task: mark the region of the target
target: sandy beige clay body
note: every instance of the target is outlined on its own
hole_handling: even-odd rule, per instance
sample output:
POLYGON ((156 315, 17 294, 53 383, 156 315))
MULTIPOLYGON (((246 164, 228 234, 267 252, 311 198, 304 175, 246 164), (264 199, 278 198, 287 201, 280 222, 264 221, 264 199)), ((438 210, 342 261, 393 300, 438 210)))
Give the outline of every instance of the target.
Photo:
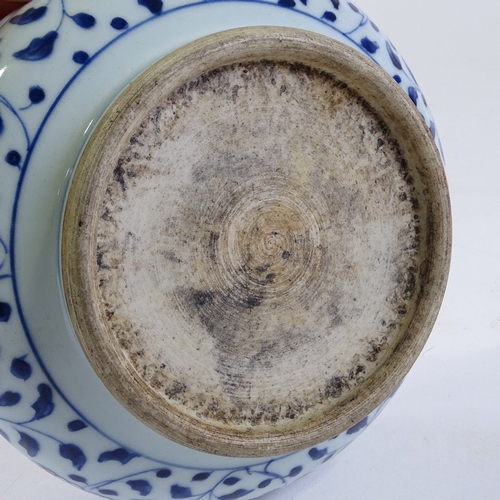
POLYGON ((426 126, 408 97, 382 69, 341 43, 294 29, 249 28, 213 35, 182 48, 151 67, 125 90, 100 122, 80 160, 69 196, 63 231, 63 274, 69 309, 79 339, 93 367, 116 398, 147 425, 177 442, 208 452, 230 456, 270 456, 300 449, 332 437, 363 418, 395 390, 425 344, 442 298, 449 261, 449 203, 440 158, 426 126))

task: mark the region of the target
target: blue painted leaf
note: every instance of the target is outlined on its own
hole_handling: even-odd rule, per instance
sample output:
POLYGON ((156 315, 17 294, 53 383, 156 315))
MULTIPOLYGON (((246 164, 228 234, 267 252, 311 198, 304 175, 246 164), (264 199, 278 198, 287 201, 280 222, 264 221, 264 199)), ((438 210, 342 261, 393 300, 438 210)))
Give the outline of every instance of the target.
POLYGON ((131 489, 138 492, 142 496, 147 496, 152 491, 152 487, 150 483, 148 481, 144 480, 131 480, 126 482, 126 484, 130 486, 131 489))
POLYGON ((15 150, 10 150, 7 154, 5 158, 6 162, 11 165, 14 166, 19 166, 22 158, 19 152, 15 150))
POLYGON ((249 490, 239 489, 232 493, 220 496, 219 499, 222 500, 233 500, 241 498, 253 492, 255 490, 249 490))
POLYGON ((327 20, 331 22, 335 22, 337 18, 336 14, 330 11, 325 11, 322 17, 327 20))
POLYGON ((432 121, 431 120, 429 128, 432 136, 434 139, 436 136, 436 130, 435 123, 432 121))
POLYGON ((301 0, 301 2, 302 4, 307 6, 307 0, 301 0))
POLYGON ((15 377, 21 379, 25 381, 31 377, 32 373, 32 368, 30 364, 25 361, 26 355, 22 357, 14 359, 11 364, 10 373, 15 377))
POLYGON ((261 489, 268 487, 271 484, 272 480, 273 479, 267 479, 258 484, 258 488, 261 489))
POLYGON ((3 119, 0 114, 0 135, 2 135, 4 131, 4 123, 3 119))
POLYGON ((321 449, 313 448, 312 448, 308 453, 312 460, 318 460, 322 458, 328 453, 328 449, 326 448, 321 449))
POLYGON ((294 477, 301 473, 303 469, 303 467, 301 466, 297 466, 292 469, 289 474, 289 477, 294 477))
POLYGON ((140 456, 137 454, 129 451, 123 448, 119 448, 112 451, 108 451, 101 454, 98 459, 99 463, 110 461, 117 461, 124 465, 131 461, 133 459, 140 456))
POLYGON ((172 473, 170 469, 162 469, 156 472, 156 474, 157 477, 162 479, 170 477, 170 476, 172 473))
POLYGON ((87 428, 87 424, 82 421, 78 419, 68 423, 67 427, 70 432, 77 432, 86 428, 87 428))
POLYGON ((333 6, 336 10, 339 10, 340 0, 331 0, 331 2, 333 6))
POLYGON ((75 474, 70 474, 68 477, 74 481, 77 482, 87 484, 87 480, 83 477, 75 474))
POLYGON ((285 7, 292 8, 296 6, 296 2, 293 0, 278 0, 278 5, 285 7))
POLYGON ((41 383, 37 388, 39 393, 39 397, 35 403, 31 406, 35 411, 35 415, 32 420, 40 420, 47 417, 53 412, 54 408, 54 404, 52 398, 52 389, 46 384, 41 383))
POLYGON ((346 434, 349 435, 359 432, 362 429, 367 426, 368 422, 368 417, 365 417, 365 418, 347 430, 346 434))
POLYGON ((223 481, 223 484, 229 486, 235 485, 237 483, 241 480, 240 478, 236 477, 233 476, 228 478, 223 481))
POLYGON ((203 473, 199 473, 194 476, 193 475, 192 481, 204 481, 210 477, 211 473, 209 472, 201 472, 203 473))
POLYGON ((10 442, 10 440, 8 436, 0 429, 0 436, 4 438, 7 442, 10 442))
POLYGON ((149 9, 149 11, 153 14, 160 14, 162 10, 163 6, 163 1, 161 0, 138 0, 138 4, 145 7, 149 9))
POLYGON ((96 21, 94 17, 94 16, 91 15, 83 12, 81 12, 69 17, 79 26, 85 29, 87 29, 91 28, 95 25, 96 21))
POLYGON ((189 498, 193 496, 191 491, 190 488, 180 486, 176 484, 171 487, 171 488, 170 492, 173 499, 182 499, 189 498))
POLYGON ((113 496, 118 496, 118 494, 116 491, 108 489, 101 489, 97 491, 102 495, 113 496))
POLYGON ((45 93, 43 89, 39 86, 31 86, 29 90, 29 98, 32 104, 37 104, 41 102, 45 99, 45 93))
POLYGON ((358 13, 360 12, 358 8, 353 4, 349 2, 348 1, 348 5, 352 8, 351 9, 354 11, 358 13))
POLYGON ((89 58, 90 57, 88 53, 84 51, 76 51, 73 55, 72 59, 75 63, 80 64, 84 64, 89 58))
POLYGON ((416 88, 412 86, 411 85, 408 89, 408 94, 411 99, 416 106, 417 104, 418 96, 418 92, 416 88))
POLYGON ((370 53, 372 54, 376 52, 379 48, 379 44, 375 41, 371 40, 367 37, 364 37, 361 41, 361 43, 362 47, 370 53))
POLYGON ((10 318, 11 312, 11 307, 9 304, 4 302, 0 302, 0 322, 8 322, 10 318))
POLYGON ((58 37, 58 33, 55 31, 49 31, 47 34, 40 38, 34 38, 26 48, 16 52, 12 55, 18 59, 29 61, 36 61, 44 59, 50 56, 53 50, 54 43, 58 37))
POLYGON ((114 29, 118 30, 122 30, 128 28, 128 24, 126 20, 120 17, 117 17, 113 18, 110 24, 114 29))
POLYGON ((25 449, 30 457, 35 457, 38 453, 40 448, 39 444, 35 439, 28 435, 22 432, 19 432, 20 437, 19 444, 21 446, 25 449))
POLYGON ((34 22, 38 20, 45 15, 47 9, 46 5, 38 8, 31 8, 27 9, 24 13, 14 16, 10 21, 11 24, 24 25, 34 22))
POLYGON ((85 464, 87 460, 86 456, 80 448, 74 444, 61 444, 59 447, 59 453, 61 457, 70 460, 75 468, 78 470, 81 470, 85 464))
POLYGON ((391 45, 387 40, 386 43, 386 48, 388 52, 392 62, 396 68, 400 69, 401 70, 402 69, 402 65, 400 60, 398 56, 391 45))
POLYGON ((400 76, 396 74, 396 75, 393 76, 393 78, 397 83, 401 83, 402 81, 401 77, 400 76))
POLYGON ((22 396, 18 393, 9 391, 7 391, 0 395, 0 407, 11 407, 17 405, 20 401, 22 396))

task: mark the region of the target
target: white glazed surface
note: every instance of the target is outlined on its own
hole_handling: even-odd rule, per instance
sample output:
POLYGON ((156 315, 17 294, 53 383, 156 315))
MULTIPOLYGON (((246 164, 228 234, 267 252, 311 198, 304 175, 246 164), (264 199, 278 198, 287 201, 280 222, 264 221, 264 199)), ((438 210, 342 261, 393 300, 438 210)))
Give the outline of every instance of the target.
POLYGON ((192 40, 217 31, 249 25, 282 25, 311 30, 334 38, 360 50, 383 66, 392 76, 399 75, 402 87, 411 95, 432 131, 434 126, 421 93, 402 59, 388 47, 386 40, 359 10, 343 2, 311 1, 307 4, 290 2, 177 2, 154 14, 155 3, 111 0, 104 2, 42 0, 22 9, 48 7, 41 18, 25 24, 6 23, 2 28, 0 71, 0 111, 2 119, 0 142, 1 174, 0 197, 0 289, 3 312, 0 366, 1 430, 13 445, 56 474, 91 492, 126 498, 157 496, 179 498, 253 498, 297 479, 350 443, 376 415, 374 411, 361 425, 328 442, 289 456, 254 460, 232 459, 201 454, 160 437, 129 415, 107 392, 83 355, 67 317, 58 274, 58 235, 66 190, 74 166, 83 145, 104 110, 129 81, 158 58, 192 40), (59 36, 35 50, 33 41, 54 30, 59 36), (118 30, 109 25, 118 16, 126 20, 129 28, 118 30), (86 16, 70 17, 82 12, 90 14, 96 23, 86 16))

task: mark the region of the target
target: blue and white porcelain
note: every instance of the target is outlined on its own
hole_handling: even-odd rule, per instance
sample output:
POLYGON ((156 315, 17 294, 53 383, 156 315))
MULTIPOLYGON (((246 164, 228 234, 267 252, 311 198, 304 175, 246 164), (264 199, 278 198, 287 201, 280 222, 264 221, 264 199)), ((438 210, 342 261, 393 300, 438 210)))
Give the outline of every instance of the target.
POLYGON ((256 459, 216 457, 176 444, 150 430, 119 405, 92 370, 77 341, 65 307, 59 268, 59 231, 69 180, 82 148, 98 120, 119 92, 136 76, 161 57, 191 41, 216 32, 246 26, 271 25, 301 28, 325 35, 346 44, 381 66, 406 92, 420 112, 439 146, 434 122, 421 91, 407 65, 390 42, 357 6, 345 0, 105 0, 36 0, 3 22, 0 31, 0 434, 33 461, 63 479, 87 491, 109 498, 132 499, 136 498, 213 500, 250 499, 293 482, 336 454, 360 434, 379 415, 380 407, 347 431, 326 442, 289 455, 256 459))

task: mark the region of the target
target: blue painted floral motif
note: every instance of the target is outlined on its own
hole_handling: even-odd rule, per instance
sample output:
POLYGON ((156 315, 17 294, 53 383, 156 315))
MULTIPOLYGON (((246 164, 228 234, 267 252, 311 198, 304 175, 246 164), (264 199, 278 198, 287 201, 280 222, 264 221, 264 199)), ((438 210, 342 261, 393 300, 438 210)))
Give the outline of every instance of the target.
POLYGON ((52 390, 49 385, 43 383, 39 384, 37 389, 39 393, 39 398, 30 406, 35 410, 35 414, 32 420, 39 420, 43 419, 47 417, 53 412, 54 408, 54 404, 52 398, 52 390))
POLYGON ((163 1, 161 0, 138 0, 138 4, 143 6, 149 9, 149 11, 153 14, 160 14, 163 8, 163 1))
POLYGON ((42 102, 45 98, 45 92, 40 86, 36 85, 29 88, 29 100, 30 100, 32 104, 38 104, 42 102))
POLYGON ((40 449, 40 446, 37 440, 27 434, 23 432, 19 432, 20 439, 18 443, 22 447, 26 450, 27 454, 31 457, 35 457, 38 453, 40 449))
POLYGON ((85 464, 87 460, 86 456, 83 452, 77 445, 71 444, 61 444, 59 448, 59 452, 60 456, 66 459, 70 460, 73 465, 77 470, 81 470, 85 464))
POLYGON ((16 405, 20 402, 21 398, 20 394, 16 392, 7 391, 0 395, 0 407, 11 407, 16 405))
POLYGON ((150 483, 148 481, 144 480, 131 480, 126 482, 126 484, 130 486, 131 489, 136 491, 140 493, 141 496, 147 496, 152 491, 152 487, 150 483))
POLYGON ((367 37, 363 37, 365 38, 361 39, 361 44, 369 53, 374 54, 379 48, 379 44, 375 41, 371 40, 367 37))
POLYGON ((10 19, 10 23, 13 24, 22 25, 29 24, 38 20, 42 18, 45 14, 47 10, 47 6, 43 6, 38 8, 31 8, 27 9, 23 14, 17 15, 10 19))
POLYGON ((325 11, 323 15, 323 18, 330 22, 335 22, 337 18, 336 14, 330 11, 325 11))
POLYGON ((366 417, 346 431, 348 435, 354 434, 365 428, 368 424, 368 418, 366 417))
POLYGON ((77 25, 85 29, 87 29, 91 28, 95 25, 96 21, 94 17, 92 15, 82 12, 81 12, 69 17, 77 24, 77 25))
MULTIPOLYGON (((5 426, 0 435, 17 444, 30 456, 42 462, 41 448, 52 447, 77 474, 67 474, 63 477, 88 491, 111 497, 134 498, 170 492, 171 497, 198 500, 227 500, 243 498, 257 491, 261 494, 277 486, 286 484, 306 473, 315 465, 329 460, 370 423, 378 415, 377 410, 337 438, 299 453, 255 464, 250 467, 219 469, 203 468, 191 469, 172 462, 151 459, 106 436, 65 399, 64 395, 51 378, 35 349, 26 350, 12 354, 6 366, 6 379, 12 376, 12 387, 1 377, 0 406, 6 409, 0 420, 5 426), (44 433, 43 421, 62 409, 66 412, 57 436, 44 433), (94 481, 92 465, 116 466, 123 472, 100 482, 94 481), (87 436, 103 443, 97 453, 90 453, 86 443, 87 436), (6 417, 12 410, 25 412, 24 419, 10 420, 6 417), (26 393, 18 387, 29 387, 26 393)), ((61 82, 61 88, 42 88, 43 80, 27 82, 20 95, 28 97, 30 104, 23 108, 12 106, 16 99, 0 95, 0 136, 3 140, 13 121, 22 127, 25 143, 7 145, 0 158, 0 168, 6 164, 16 168, 21 177, 19 188, 41 131, 60 98, 80 73, 104 51, 123 36, 179 9, 228 0, 188 0, 180 7, 172 7, 159 0, 129 0, 142 15, 135 20, 132 13, 116 12, 113 18, 102 19, 87 12, 68 12, 64 0, 49 0, 46 6, 29 8, 9 21, 20 30, 26 25, 37 35, 23 48, 13 51, 13 57, 33 65, 52 56, 62 43, 58 40, 72 29, 79 32, 82 45, 70 56, 76 64, 70 80, 61 82), (84 36, 92 36, 93 28, 111 26, 109 41, 95 52, 89 50, 84 36), (36 130, 28 131, 24 118, 34 104, 40 110, 47 105, 47 111, 36 130), (63 22, 68 29, 62 31, 63 22)), ((394 67, 390 73, 421 111, 425 106, 425 100, 412 74, 395 49, 361 10, 345 0, 332 0, 319 7, 317 2, 289 0, 230 0, 236 1, 251 1, 289 10, 316 20, 343 37, 377 63, 388 57, 394 67), (351 31, 342 32, 337 25, 344 14, 355 20, 351 31)), ((0 323, 7 323, 14 317, 19 320, 20 311, 13 308, 17 301, 10 296, 1 296, 0 301, 0 323)), ((13 257, 0 237, 0 280, 14 281, 15 277, 3 268, 13 257)), ((434 138, 436 134, 434 122, 428 119, 429 128, 434 138)), ((27 325, 23 325, 27 339, 30 335, 27 325)))
POLYGON ((0 322, 8 322, 12 311, 11 307, 8 303, 4 302, 0 302, 0 322))
POLYGON ((16 358, 12 361, 10 371, 13 376, 20 379, 25 381, 29 379, 32 373, 32 368, 30 364, 25 361, 26 355, 20 358, 16 358))
POLYGON ((88 53, 84 51, 78 51, 74 53, 72 58, 75 63, 79 64, 83 64, 87 62, 89 58, 90 57, 88 53))
POLYGON ((131 460, 140 456, 137 453, 131 452, 123 448, 119 448, 111 451, 104 452, 99 456, 98 461, 99 463, 111 461, 116 461, 124 465, 131 461, 131 460))
POLYGON ((20 165, 21 161, 21 156, 19 152, 15 150, 12 150, 7 153, 5 160, 8 164, 18 167, 20 165))
POLYGON ((72 421, 67 424, 67 427, 70 432, 77 432, 82 430, 88 427, 86 423, 79 419, 72 421))
POLYGON ((119 30, 123 30, 127 28, 128 24, 126 20, 120 17, 117 17, 113 18, 110 24, 114 29, 119 30))
POLYGON ((34 38, 27 47, 14 53, 14 57, 27 61, 38 61, 49 57, 52 53, 56 39, 58 38, 58 33, 55 31, 49 31, 48 33, 41 37, 34 38))

